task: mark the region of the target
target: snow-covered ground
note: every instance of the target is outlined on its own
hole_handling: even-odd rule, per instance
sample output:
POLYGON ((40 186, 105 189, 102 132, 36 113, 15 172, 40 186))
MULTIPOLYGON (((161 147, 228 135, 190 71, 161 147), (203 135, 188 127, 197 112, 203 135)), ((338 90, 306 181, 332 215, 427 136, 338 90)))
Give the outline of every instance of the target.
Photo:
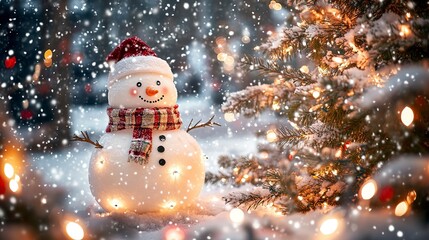
MULTIPOLYGON (((203 223, 207 217, 209 222, 219 217, 222 224, 228 212, 221 198, 225 192, 231 190, 220 187, 206 185, 201 194, 200 201, 195 211, 188 212, 173 216, 165 216, 153 215, 149 217, 133 216, 133 220, 123 216, 117 216, 101 217, 98 213, 102 212, 90 191, 88 180, 88 164, 93 148, 90 144, 70 142, 65 148, 57 152, 45 153, 31 153, 29 157, 29 164, 31 169, 41 172, 44 178, 50 185, 66 189, 68 193, 68 210, 76 212, 93 212, 93 216, 85 217, 89 225, 95 222, 102 226, 110 224, 111 218, 120 220, 126 225, 132 225, 141 227, 127 229, 127 235, 132 238, 134 229, 137 238, 143 238, 143 236, 160 236, 165 229, 174 223, 194 225, 203 223)), ((190 121, 207 120, 215 114, 215 121, 221 123, 222 127, 204 128, 197 129, 190 132, 198 141, 204 153, 207 157, 206 166, 206 171, 218 171, 217 160, 220 155, 244 155, 256 152, 256 140, 255 133, 259 126, 269 124, 271 117, 267 116, 256 119, 239 119, 233 122, 226 122, 219 106, 210 105, 208 101, 196 98, 179 99, 179 107, 183 122, 183 128, 186 128, 190 121)), ((108 120, 106 112, 107 105, 98 106, 76 106, 72 108, 72 132, 88 131, 92 139, 96 140, 104 133, 108 120)))
MULTIPOLYGON (((29 168, 41 173, 47 183, 67 191, 68 210, 79 216, 88 230, 98 235, 102 235, 109 239, 276 239, 428 239, 429 230, 415 214, 401 219, 384 211, 363 212, 355 209, 343 210, 338 208, 328 214, 323 211, 315 211, 305 214, 295 214, 288 216, 283 216, 273 212, 269 207, 250 212, 231 211, 231 207, 224 204, 221 197, 234 190, 229 187, 206 185, 195 207, 168 214, 104 214, 90 192, 88 181, 88 164, 93 147, 83 143, 70 142, 66 147, 59 151, 50 153, 29 153, 29 168), (324 231, 334 230, 332 234, 321 235, 323 223, 332 223, 324 226, 324 231), (243 213, 244 217, 239 216, 243 213)), ((207 157, 206 167, 209 172, 218 170, 217 160, 220 155, 243 155, 255 153, 257 142, 255 131, 276 121, 275 117, 267 114, 255 119, 238 118, 236 122, 226 122, 219 106, 211 106, 207 100, 196 98, 178 100, 185 129, 191 119, 204 121, 216 114, 215 121, 221 124, 221 127, 197 129, 190 132, 198 141, 207 157)), ((77 106, 72 109, 72 128, 74 132, 88 131, 93 139, 98 139, 103 133, 107 123, 106 105, 102 106, 77 106)))

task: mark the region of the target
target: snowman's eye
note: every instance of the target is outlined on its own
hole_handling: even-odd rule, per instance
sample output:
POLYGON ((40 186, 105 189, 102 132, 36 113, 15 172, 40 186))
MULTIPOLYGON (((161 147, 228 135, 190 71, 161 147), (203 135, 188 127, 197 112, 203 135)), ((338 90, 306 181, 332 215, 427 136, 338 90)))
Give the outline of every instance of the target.
POLYGON ((143 86, 142 85, 142 83, 141 82, 137 82, 136 86, 139 87, 143 86))
POLYGON ((158 79, 156 82, 156 86, 157 84, 158 86, 162 84, 161 83, 158 79))

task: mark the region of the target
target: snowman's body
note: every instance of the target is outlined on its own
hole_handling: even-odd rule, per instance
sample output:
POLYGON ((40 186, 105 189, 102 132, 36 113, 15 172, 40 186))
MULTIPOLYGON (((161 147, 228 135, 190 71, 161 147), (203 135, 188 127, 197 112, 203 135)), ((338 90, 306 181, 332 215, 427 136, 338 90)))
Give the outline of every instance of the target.
POLYGON ((146 212, 174 208, 189 204, 197 198, 204 182, 204 167, 201 151, 195 139, 183 130, 159 131, 153 131, 153 148, 149 158, 149 163, 145 165, 127 161, 129 147, 132 137, 132 131, 127 129, 103 135, 100 140, 103 149, 95 151, 91 159, 89 171, 89 179, 93 195, 98 197, 97 201, 108 212, 130 210, 138 212, 146 212))
MULTIPOLYGON (((201 150, 196 140, 185 131, 179 129, 163 131, 152 129, 152 150, 149 155, 147 163, 142 164, 132 161, 127 161, 133 133, 133 129, 125 129, 104 134, 99 141, 103 148, 94 150, 91 159, 89 169, 89 179, 91 191, 99 204, 106 210, 110 212, 135 212, 139 213, 186 207, 196 200, 203 187, 205 174, 204 163, 201 150)), ((169 108, 175 106, 177 101, 177 93, 170 68, 164 60, 151 56, 134 56, 119 61, 109 76, 109 83, 108 100, 111 108, 169 108)), ((132 39, 133 42, 127 43, 125 51, 140 44, 145 45, 138 39, 132 39)))

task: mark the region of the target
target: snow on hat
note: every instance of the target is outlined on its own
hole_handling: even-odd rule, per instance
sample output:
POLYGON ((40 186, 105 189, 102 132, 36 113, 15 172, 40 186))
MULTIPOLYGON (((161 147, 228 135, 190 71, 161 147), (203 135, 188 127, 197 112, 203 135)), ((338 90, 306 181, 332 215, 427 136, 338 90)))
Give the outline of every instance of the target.
POLYGON ((106 61, 115 63, 111 68, 108 79, 108 86, 111 86, 120 79, 134 73, 152 73, 159 74, 171 79, 174 77, 170 67, 166 61, 158 58, 155 52, 143 41, 135 36, 124 40, 121 44, 120 44, 107 56, 106 61))

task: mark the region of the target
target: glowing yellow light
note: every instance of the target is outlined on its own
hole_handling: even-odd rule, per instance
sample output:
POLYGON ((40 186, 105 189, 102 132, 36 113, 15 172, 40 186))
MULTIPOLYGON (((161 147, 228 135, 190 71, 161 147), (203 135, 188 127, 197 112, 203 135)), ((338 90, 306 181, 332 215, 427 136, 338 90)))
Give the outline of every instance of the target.
POLYGON ((340 149, 338 149, 335 153, 334 157, 335 156, 337 158, 341 158, 342 154, 342 150, 340 149))
POLYGON ((16 179, 12 179, 11 181, 10 179, 9 186, 10 190, 13 192, 17 192, 19 188, 19 184, 17 180, 16 179))
POLYGON ((277 102, 273 102, 272 109, 275 110, 275 111, 280 109, 280 104, 277 102))
POLYGON ((225 112, 224 114, 224 118, 227 122, 231 122, 236 121, 235 114, 232 112, 225 112))
POLYGON ((280 3, 276 3, 273 5, 273 9, 276 10, 281 10, 282 9, 282 5, 280 3))
POLYGON ((9 163, 6 163, 4 166, 4 172, 6 177, 10 179, 14 176, 15 172, 14 174, 14 170, 13 166, 9 163))
POLYGON ((318 91, 313 91, 312 95, 315 99, 316 98, 320 97, 320 92, 318 91))
POLYGON ((333 218, 329 218, 329 219, 324 220, 321 225, 320 228, 321 233, 325 235, 330 235, 334 233, 338 228, 339 224, 339 222, 337 219, 333 218))
POLYGON ((411 191, 407 194, 407 203, 410 204, 416 200, 417 195, 416 191, 413 190, 411 191))
POLYGON ((260 152, 260 158, 263 159, 267 159, 269 157, 269 153, 265 151, 261 151, 263 152, 260 152))
POLYGON ((304 65, 299 69, 302 73, 304 73, 308 74, 309 73, 309 69, 308 66, 304 65))
POLYGON ((226 53, 219 53, 217 56, 218 61, 221 61, 222 62, 226 60, 228 56, 226 53))
POLYGON ((52 50, 49 49, 45 51, 44 54, 44 58, 47 59, 52 59, 52 53, 53 55, 52 50))
POLYGON ((232 222, 239 224, 243 222, 244 220, 244 213, 241 209, 235 208, 233 208, 230 212, 229 216, 232 222))
POLYGON ((404 125, 407 126, 411 125, 414 119, 414 114, 411 108, 407 106, 401 111, 401 120, 404 125))
POLYGON ((395 211, 395 215, 399 217, 402 216, 407 213, 408 209, 408 205, 406 201, 403 201, 401 202, 396 206, 395 211))
POLYGON ((165 235, 165 239, 168 240, 184 240, 185 238, 185 233, 181 228, 175 227, 177 228, 170 228, 166 230, 165 235))
POLYGON ((250 41, 250 37, 245 35, 245 36, 242 37, 241 40, 243 43, 249 43, 250 41))
POLYGON ((121 207, 121 202, 117 199, 112 199, 110 202, 111 206, 112 206, 117 209, 121 207))
POLYGON ((332 57, 332 60, 337 63, 339 64, 343 62, 343 59, 339 57, 332 57))
POLYGON ((400 25, 400 30, 399 28, 400 32, 400 36, 404 37, 410 34, 411 32, 410 27, 408 25, 404 24, 402 25, 400 25))
POLYGON ((78 223, 74 222, 68 222, 66 226, 66 232, 71 239, 75 240, 79 240, 84 238, 84 231, 83 229, 78 223))
POLYGON ((367 200, 371 199, 375 194, 377 190, 377 184, 375 180, 371 179, 367 181, 362 185, 360 192, 360 195, 362 199, 367 200))
POLYGON ((277 135, 274 130, 268 130, 266 134, 266 137, 267 141, 271 142, 275 142, 278 138, 277 135))
POLYGON ((235 61, 233 57, 231 56, 227 56, 225 60, 224 59, 225 63, 225 64, 229 65, 233 65, 235 61))

